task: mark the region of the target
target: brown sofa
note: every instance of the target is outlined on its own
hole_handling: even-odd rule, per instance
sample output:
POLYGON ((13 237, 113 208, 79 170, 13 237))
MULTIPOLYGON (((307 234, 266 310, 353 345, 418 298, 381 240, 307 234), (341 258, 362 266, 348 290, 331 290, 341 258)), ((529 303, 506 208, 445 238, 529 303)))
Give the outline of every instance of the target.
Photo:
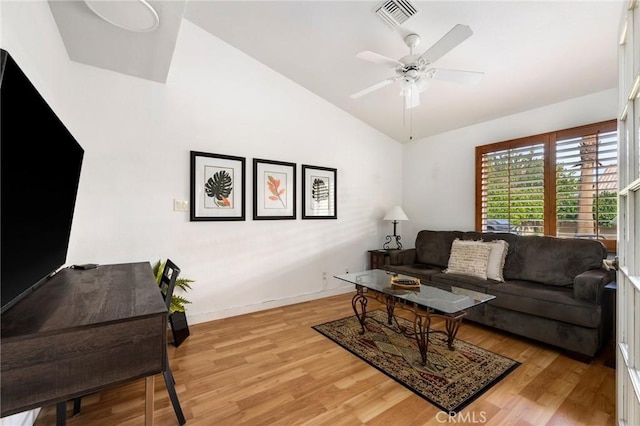
POLYGON ((615 279, 615 273, 602 267, 607 251, 603 244, 596 240, 576 239, 566 239, 538 236, 522 236, 506 233, 488 233, 453 231, 433 231, 423 230, 417 236, 414 249, 390 250, 390 264, 383 269, 420 278, 423 284, 445 289, 455 286, 495 295, 495 299, 471 309, 466 317, 470 320, 562 348, 574 354, 593 357, 603 345, 611 330, 612 318, 611 306, 603 303, 603 292, 606 285, 615 279), (443 272, 447 267, 452 244, 455 239, 490 241, 496 239, 503 239, 509 244, 503 271, 505 282, 443 272))

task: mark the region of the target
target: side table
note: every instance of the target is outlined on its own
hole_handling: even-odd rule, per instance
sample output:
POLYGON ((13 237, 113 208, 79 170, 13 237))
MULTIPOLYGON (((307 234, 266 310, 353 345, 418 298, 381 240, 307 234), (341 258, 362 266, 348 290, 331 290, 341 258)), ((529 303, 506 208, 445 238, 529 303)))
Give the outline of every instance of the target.
POLYGON ((368 250, 369 256, 369 269, 381 269, 385 265, 389 265, 389 250, 381 249, 374 250, 368 250))

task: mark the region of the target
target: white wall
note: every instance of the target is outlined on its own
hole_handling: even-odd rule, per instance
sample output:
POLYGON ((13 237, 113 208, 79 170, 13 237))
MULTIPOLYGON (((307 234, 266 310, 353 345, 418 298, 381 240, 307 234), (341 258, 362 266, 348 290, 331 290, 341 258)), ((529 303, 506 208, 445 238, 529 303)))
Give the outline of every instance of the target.
MULTIPOLYGON (((380 220, 388 207, 400 203, 402 146, 187 21, 183 21, 166 85, 70 62, 46 2, 3 2, 1 41, 84 148, 85 154, 67 263, 112 263, 155 260, 169 257, 183 269, 183 275, 196 281, 187 297, 194 303, 188 307, 188 318, 193 323, 352 290, 331 277, 335 274, 366 268, 366 250, 381 246, 389 224, 380 220), (338 220, 252 221, 252 158, 260 158, 298 163, 299 183, 301 163, 338 168, 338 220), (189 199, 189 150, 247 157, 247 221, 238 222, 189 222, 188 212, 173 212, 173 199, 189 199)), ((300 213, 301 190, 298 186, 298 218, 300 213)))
POLYGON ((559 130, 617 118, 617 88, 606 91, 597 93, 459 129, 415 141, 404 146, 403 155, 403 206, 410 221, 405 222, 402 235, 407 247, 413 247, 417 233, 422 229, 445 230, 473 230, 475 225, 475 147, 487 144, 559 130))

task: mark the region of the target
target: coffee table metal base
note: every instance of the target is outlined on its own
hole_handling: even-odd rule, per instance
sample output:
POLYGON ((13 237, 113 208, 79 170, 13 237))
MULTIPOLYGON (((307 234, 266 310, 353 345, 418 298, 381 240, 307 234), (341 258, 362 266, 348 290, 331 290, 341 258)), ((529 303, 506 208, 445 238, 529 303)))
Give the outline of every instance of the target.
POLYGON ((376 300, 381 303, 385 304, 387 313, 387 325, 392 326, 394 320, 399 329, 405 336, 415 338, 420 353, 423 367, 427 365, 428 359, 427 359, 429 339, 429 334, 433 332, 445 333, 447 337, 447 342, 449 350, 454 350, 454 340, 466 311, 462 311, 451 314, 440 314, 431 309, 418 306, 405 300, 399 299, 392 295, 383 293, 358 285, 356 285, 356 293, 352 299, 352 308, 362 327, 361 335, 367 331, 366 324, 368 298, 372 296, 376 300), (413 330, 409 330, 405 327, 400 325, 395 318, 394 313, 396 307, 414 313, 413 330), (445 319, 445 331, 433 330, 430 328, 431 320, 435 317, 445 319))

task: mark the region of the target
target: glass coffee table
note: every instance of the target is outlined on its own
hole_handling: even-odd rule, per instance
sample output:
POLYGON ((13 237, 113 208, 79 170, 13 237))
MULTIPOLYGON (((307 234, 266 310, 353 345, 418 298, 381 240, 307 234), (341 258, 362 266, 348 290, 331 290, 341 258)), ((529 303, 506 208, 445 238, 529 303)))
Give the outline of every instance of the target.
POLYGON ((352 306, 362 328, 361 335, 366 332, 367 307, 368 299, 372 297, 386 306, 387 314, 387 325, 391 326, 395 320, 397 326, 405 336, 415 338, 419 349, 423 365, 427 365, 427 356, 430 332, 441 332, 447 335, 448 349, 454 350, 454 340, 463 318, 467 313, 468 309, 486 302, 495 298, 495 296, 477 292, 453 286, 449 291, 426 285, 420 285, 416 288, 397 287, 391 283, 392 278, 401 282, 419 279, 405 275, 397 274, 382 270, 375 269, 361 272, 351 273, 335 276, 335 278, 354 284, 356 288, 356 293, 352 299, 352 306), (394 316, 395 307, 414 313, 413 331, 399 325, 394 316), (445 319, 445 331, 431 330, 430 324, 433 317, 445 319))

